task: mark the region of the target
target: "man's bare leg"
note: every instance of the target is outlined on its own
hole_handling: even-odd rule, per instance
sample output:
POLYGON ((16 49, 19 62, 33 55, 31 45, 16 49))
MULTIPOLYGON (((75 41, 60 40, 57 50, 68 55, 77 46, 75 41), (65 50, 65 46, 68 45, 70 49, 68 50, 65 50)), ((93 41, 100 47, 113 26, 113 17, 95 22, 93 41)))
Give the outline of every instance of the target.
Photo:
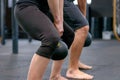
POLYGON ((28 74, 28 76, 27 80, 42 80, 43 75, 50 60, 51 59, 48 59, 44 57, 40 56, 36 54, 34 54, 34 55, 31 62, 28 74))
POLYGON ((91 75, 87 74, 83 72, 78 69, 79 65, 79 60, 82 50, 86 37, 88 33, 89 28, 90 27, 86 26, 81 28, 77 30, 76 29, 75 36, 74 40, 70 49, 71 50, 70 57, 69 66, 67 71, 66 76, 70 78, 85 79, 91 79, 94 77, 91 75))
POLYGON ((54 61, 52 67, 51 76, 50 74, 50 79, 48 80, 69 80, 65 78, 66 77, 61 76, 61 71, 62 65, 64 60, 57 60, 59 61, 54 61))

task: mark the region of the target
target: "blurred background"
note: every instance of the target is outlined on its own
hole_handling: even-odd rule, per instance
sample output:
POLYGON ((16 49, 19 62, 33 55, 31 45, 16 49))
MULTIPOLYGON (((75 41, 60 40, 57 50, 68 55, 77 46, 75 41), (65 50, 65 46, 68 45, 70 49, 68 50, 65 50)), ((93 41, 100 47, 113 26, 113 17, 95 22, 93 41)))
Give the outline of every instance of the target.
MULTIPOLYGON (((114 39, 115 38, 113 32, 112 33, 113 29, 113 0, 87 0, 87 18, 89 22, 90 27, 90 31, 89 31, 92 35, 93 39, 104 39, 105 37, 105 31, 107 35, 108 32, 108 38, 110 33, 110 39, 114 39)), ((1 18, 0 23, 1 27, 0 25, 0 37, 2 40, 2 44, 6 43, 3 41, 6 39, 12 39, 12 35, 13 37, 18 36, 18 38, 22 39, 25 38, 29 38, 29 37, 18 25, 17 27, 16 21, 14 21, 13 11, 13 7, 16 0, 0 0, 1 1, 0 18, 1 18)), ((77 4, 76 0, 74 2, 77 6, 77 4)))
MULTIPOLYGON (((90 71, 85 71, 92 74, 95 75, 95 80, 120 80, 120 66, 119 62, 120 52, 120 41, 119 37, 120 31, 120 0, 87 0, 87 18, 89 22, 90 28, 89 32, 92 34, 93 41, 91 46, 83 49, 82 61, 94 67, 94 69, 90 71)), ((0 0, 0 80, 25 80, 27 75, 27 71, 29 66, 29 63, 34 52, 39 45, 40 44, 38 41, 34 40, 25 32, 19 27, 14 17, 14 8, 15 2, 18 0, 0 0)), ((48 74, 50 71, 50 64, 48 69, 44 78, 44 80, 49 80, 45 77, 47 77, 50 75, 48 74)), ((68 63, 66 59, 66 62, 65 62, 62 74, 65 75, 65 72, 67 68, 66 64, 68 63)), ((77 3, 76 0, 74 2, 76 5, 77 7, 77 3)))
MULTIPOLYGON (((90 31, 93 35, 93 38, 96 39, 101 39, 102 37, 102 31, 112 31, 112 26, 113 22, 112 24, 113 18, 113 0, 98 0, 100 1, 96 0, 87 0, 87 14, 88 12, 87 16, 90 24, 90 31)), ((1 11, 3 8, 4 12, 0 12, 1 14, 1 24, 5 23, 4 24, 5 28, 5 34, 6 38, 11 38, 12 28, 12 6, 14 6, 14 2, 13 4, 12 0, 5 0, 1 0, 1 11), (3 19, 2 17, 4 17, 4 21, 3 19)), ((25 38, 27 37, 26 34, 25 35, 21 35, 25 33, 24 32, 20 29, 19 30, 19 38, 25 38)), ((76 0, 75 3, 77 6, 76 0)), ((13 0, 14 1, 16 0, 13 0)))

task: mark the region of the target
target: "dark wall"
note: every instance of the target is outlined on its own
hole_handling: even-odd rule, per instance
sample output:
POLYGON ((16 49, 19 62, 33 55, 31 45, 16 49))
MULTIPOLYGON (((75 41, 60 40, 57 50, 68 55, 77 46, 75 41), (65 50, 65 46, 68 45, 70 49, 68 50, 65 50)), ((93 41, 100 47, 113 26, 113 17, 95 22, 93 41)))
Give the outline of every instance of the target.
POLYGON ((113 5, 112 7, 113 3, 112 1, 114 0, 92 0, 92 4, 90 5, 88 5, 88 11, 89 15, 88 13, 89 18, 88 16, 90 27, 90 31, 92 35, 93 38, 96 39, 102 38, 102 32, 105 31, 112 31, 112 23, 113 9, 113 5))
POLYGON ((98 17, 102 17, 107 16, 108 17, 112 17, 112 11, 113 13, 112 7, 113 9, 112 4, 113 6, 113 0, 92 0, 92 3, 90 7, 91 11, 91 16, 98 17))

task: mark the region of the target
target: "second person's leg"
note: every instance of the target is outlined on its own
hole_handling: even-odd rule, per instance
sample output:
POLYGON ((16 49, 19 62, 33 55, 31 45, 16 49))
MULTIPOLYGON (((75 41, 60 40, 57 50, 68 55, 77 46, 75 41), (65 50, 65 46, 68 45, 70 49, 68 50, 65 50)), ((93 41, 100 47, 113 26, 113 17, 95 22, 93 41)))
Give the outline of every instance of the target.
MULTIPOLYGON (((79 70, 79 67, 81 67, 81 65, 78 64, 80 64, 79 59, 80 58, 83 47, 86 37, 88 33, 89 28, 88 25, 87 27, 88 23, 85 18, 80 11, 77 6, 72 3, 74 2, 70 2, 66 0, 65 0, 64 9, 64 16, 65 20, 75 31, 75 37, 72 45, 70 49, 71 50, 70 57, 68 70, 66 74, 67 77, 82 79, 90 79, 94 77, 92 76, 87 74, 79 70)), ((82 65, 83 68, 83 63, 82 65)), ((87 67, 89 67, 88 65, 87 67)))

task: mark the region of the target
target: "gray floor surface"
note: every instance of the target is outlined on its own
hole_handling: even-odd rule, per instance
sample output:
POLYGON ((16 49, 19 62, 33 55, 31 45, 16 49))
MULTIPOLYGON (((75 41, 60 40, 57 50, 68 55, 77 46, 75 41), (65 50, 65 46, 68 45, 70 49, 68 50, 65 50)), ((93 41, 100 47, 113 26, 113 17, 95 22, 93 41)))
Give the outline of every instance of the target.
MULTIPOLYGON (((93 69, 91 70, 83 70, 83 71, 92 75, 94 75, 94 80, 120 80, 120 46, 120 42, 116 40, 93 40, 92 45, 89 47, 84 48, 81 56, 80 60, 86 64, 93 66, 93 69)), ((26 80, 28 69, 30 62, 31 59, 35 51, 36 51, 40 44, 41 43, 35 40, 34 40, 30 43, 29 44, 28 40, 19 40, 19 53, 17 54, 13 54, 12 51, 12 41, 10 40, 6 40, 6 44, 4 46, 0 44, 0 80, 26 80)), ((50 61, 50 62, 45 73, 43 80, 48 80, 50 73, 50 72, 52 61, 50 61)), ((65 71, 66 73, 68 63, 68 59, 69 55, 68 55, 63 65, 62 71, 62 75, 65 76, 65 71)))

